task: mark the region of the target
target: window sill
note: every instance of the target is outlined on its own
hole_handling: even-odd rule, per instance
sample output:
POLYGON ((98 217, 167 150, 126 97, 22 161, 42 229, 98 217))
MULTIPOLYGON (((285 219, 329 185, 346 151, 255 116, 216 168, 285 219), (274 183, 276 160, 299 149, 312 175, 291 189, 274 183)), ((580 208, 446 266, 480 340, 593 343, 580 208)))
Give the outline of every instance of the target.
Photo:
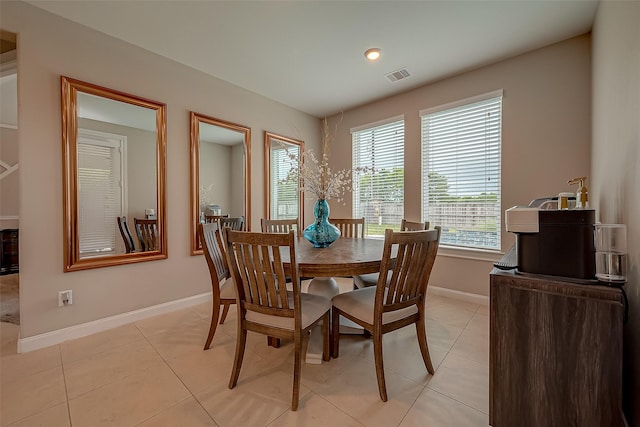
MULTIPOLYGON (((438 251, 438 256, 448 257, 490 262, 496 262, 501 260, 505 253, 501 251, 469 248, 465 248, 440 244, 438 251)), ((384 236, 366 236, 366 238, 378 239, 379 240, 384 240, 384 236)))
POLYGON ((495 262, 500 260, 504 256, 504 252, 491 250, 476 249, 447 246, 441 244, 438 251, 438 256, 467 259, 472 260, 491 262, 495 262))

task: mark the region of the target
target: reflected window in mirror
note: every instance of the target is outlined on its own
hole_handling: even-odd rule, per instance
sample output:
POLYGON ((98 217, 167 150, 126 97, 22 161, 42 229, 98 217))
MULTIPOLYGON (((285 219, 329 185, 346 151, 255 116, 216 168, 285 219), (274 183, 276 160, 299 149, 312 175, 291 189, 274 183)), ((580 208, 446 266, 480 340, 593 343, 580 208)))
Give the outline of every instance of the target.
POLYGON ((299 224, 304 224, 303 203, 299 189, 299 181, 288 178, 290 171, 296 167, 296 163, 301 159, 304 148, 304 142, 265 131, 264 135, 265 151, 265 218, 270 219, 298 219, 299 224))
POLYGON ((65 271, 71 271, 167 258, 165 213, 165 183, 166 109, 164 104, 66 77, 61 77, 62 99, 65 199, 65 271), (118 224, 118 218, 128 219, 131 224, 136 219, 151 219, 155 221, 157 244, 153 247, 143 244, 134 233, 132 249, 126 244, 118 224))
POLYGON ((190 112, 191 128, 191 195, 192 200, 191 219, 191 255, 202 254, 202 248, 197 232, 197 224, 206 222, 215 217, 242 217, 247 231, 250 225, 250 151, 251 129, 245 126, 193 112, 190 112))

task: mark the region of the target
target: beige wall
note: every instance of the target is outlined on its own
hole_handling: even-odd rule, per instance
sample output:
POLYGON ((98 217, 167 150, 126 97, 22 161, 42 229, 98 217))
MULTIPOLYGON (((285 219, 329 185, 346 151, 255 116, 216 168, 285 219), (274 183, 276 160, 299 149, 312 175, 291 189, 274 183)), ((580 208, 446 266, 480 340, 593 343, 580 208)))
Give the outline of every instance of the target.
POLYGON ((262 134, 265 129, 287 135, 296 130, 309 146, 318 146, 319 121, 315 118, 146 51, 45 12, 26 3, 2 1, 0 27, 18 34, 20 181, 21 240, 20 249, 21 293, 21 337, 26 338, 67 327, 207 292, 211 286, 206 264, 200 256, 190 256, 189 143, 189 110, 195 111, 252 127, 252 227, 258 230, 263 203, 263 147, 262 134), (168 259, 164 260, 68 273, 63 273, 62 184, 60 86, 60 75, 67 76, 166 103, 167 107, 167 181, 168 259), (74 305, 63 308, 57 308, 57 292, 66 289, 74 291, 74 305), (49 210, 47 215, 41 215, 43 206, 49 210))
POLYGON ((640 188, 640 69, 640 2, 618 2, 604 1, 599 5, 593 30, 593 136, 592 159, 593 180, 591 185, 593 205, 597 210, 599 218, 603 223, 627 223, 628 254, 628 282, 625 287, 629 302, 629 321, 625 328, 624 346, 625 350, 625 410, 631 426, 640 426, 640 222, 640 188))
MULTIPOLYGON (((405 127, 405 218, 419 221, 421 214, 421 185, 420 110, 440 105, 503 88, 502 191, 502 210, 517 205, 526 205, 533 199, 573 190, 567 184, 567 179, 590 174, 591 105, 590 92, 591 77, 590 36, 585 35, 441 81, 371 104, 344 113, 332 151, 332 164, 338 169, 351 167, 351 128, 404 114, 405 127)), ((448 251, 443 247, 434 268, 430 284, 476 294, 488 295, 489 274, 495 254, 448 251), (468 259, 477 256, 486 260, 468 259)), ((332 216, 351 215, 351 204, 331 203, 332 216)), ((505 232, 502 220, 502 251, 508 250, 515 241, 514 235, 505 232)), ((334 116, 331 121, 339 120, 341 116, 334 116)))

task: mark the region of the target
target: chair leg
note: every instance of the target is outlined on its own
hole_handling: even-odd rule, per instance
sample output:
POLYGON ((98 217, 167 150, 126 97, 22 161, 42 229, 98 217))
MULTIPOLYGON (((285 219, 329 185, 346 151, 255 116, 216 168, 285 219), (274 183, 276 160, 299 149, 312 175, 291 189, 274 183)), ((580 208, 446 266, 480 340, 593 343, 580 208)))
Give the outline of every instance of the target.
POLYGON ((379 391, 380 396, 382 401, 386 402, 387 400, 386 382, 385 382, 383 361, 382 344, 382 334, 380 330, 374 330, 373 336, 374 346, 374 355, 376 371, 377 380, 379 391))
POLYGON ((236 348, 233 368, 229 384, 230 389, 234 388, 237 383, 242 365, 246 342, 247 335, 247 331, 243 328, 239 328, 238 334, 236 342, 236 348))
POLYGON ((323 361, 329 361, 330 359, 330 315, 328 311, 323 317, 322 323, 323 343, 323 361))
POLYGON ((339 310, 334 307, 331 309, 332 315, 332 320, 331 324, 332 332, 332 338, 331 342, 332 350, 332 358, 339 358, 339 340, 340 328, 339 317, 340 319, 339 310))
POLYGON ((294 375, 293 382, 292 405, 292 411, 296 411, 298 407, 300 387, 301 368, 302 356, 302 337, 299 331, 295 333, 294 339, 295 343, 294 356, 294 375))
POLYGON ((208 335, 206 342, 204 346, 204 351, 209 349, 217 328, 218 320, 220 313, 220 301, 219 296, 217 299, 214 294, 212 304, 212 314, 210 327, 208 335))
POLYGON ((422 318, 416 322, 416 328, 417 336, 423 360, 428 372, 432 375, 434 374, 434 370, 430 356, 426 336, 426 331, 425 320, 422 318))
POLYGON ((231 303, 224 303, 223 311, 219 322, 221 324, 223 324, 226 318, 230 308, 231 303))

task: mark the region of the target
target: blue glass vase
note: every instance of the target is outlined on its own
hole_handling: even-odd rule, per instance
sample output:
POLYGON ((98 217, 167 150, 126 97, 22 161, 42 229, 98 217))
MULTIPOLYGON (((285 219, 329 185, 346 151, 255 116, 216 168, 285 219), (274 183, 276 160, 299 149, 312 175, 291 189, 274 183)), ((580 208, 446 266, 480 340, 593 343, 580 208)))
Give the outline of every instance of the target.
POLYGON ((340 237, 340 230, 336 227, 328 222, 328 220, 330 209, 326 199, 318 199, 315 204, 314 208, 315 222, 304 229, 303 236, 317 248, 326 248, 340 237))

